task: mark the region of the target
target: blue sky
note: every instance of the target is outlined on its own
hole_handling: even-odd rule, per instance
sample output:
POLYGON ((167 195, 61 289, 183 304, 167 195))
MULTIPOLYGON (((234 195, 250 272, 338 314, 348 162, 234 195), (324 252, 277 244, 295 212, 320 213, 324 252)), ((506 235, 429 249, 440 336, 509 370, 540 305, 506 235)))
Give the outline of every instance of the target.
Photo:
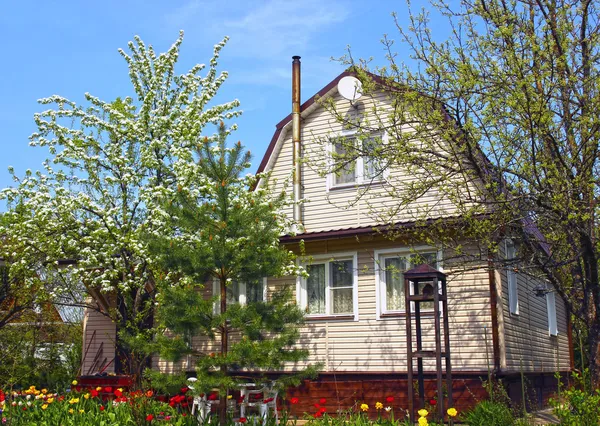
MULTIPOLYGON (((230 73, 230 78, 216 99, 223 102, 238 98, 245 113, 235 121, 240 125, 236 136, 253 152, 253 172, 258 165, 273 133, 275 124, 288 114, 291 108, 291 55, 302 55, 302 101, 311 96, 343 70, 342 66, 329 58, 344 55, 347 44, 351 46, 355 57, 374 57, 376 63, 384 63, 384 51, 379 41, 385 32, 397 40, 398 34, 390 12, 396 11, 403 22, 407 14, 407 5, 401 1, 307 0, 226 1, 200 0, 110 0, 85 2, 77 0, 19 0, 0 4, 0 39, 4 41, 0 71, 0 189, 14 184, 6 168, 13 166, 20 177, 26 169, 37 170, 47 155, 45 149, 28 147, 28 136, 35 131, 33 113, 43 110, 36 100, 56 93, 79 103, 86 91, 106 101, 132 94, 125 62, 116 51, 137 34, 158 51, 165 51, 176 38, 180 29, 186 31, 178 68, 182 73, 195 64, 208 62, 214 45, 227 34, 231 39, 221 56, 220 67, 230 73)), ((413 2, 413 7, 420 7, 418 2, 413 2)))

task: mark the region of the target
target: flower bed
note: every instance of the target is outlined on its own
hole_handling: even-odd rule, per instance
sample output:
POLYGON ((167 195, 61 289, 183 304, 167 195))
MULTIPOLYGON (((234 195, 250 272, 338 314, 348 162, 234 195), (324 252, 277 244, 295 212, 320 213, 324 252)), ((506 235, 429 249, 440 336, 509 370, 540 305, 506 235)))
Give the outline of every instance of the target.
POLYGON ((189 397, 183 394, 168 399, 164 397, 155 397, 153 390, 128 392, 121 388, 106 387, 82 388, 74 380, 72 391, 63 394, 51 393, 44 389, 37 390, 35 385, 24 391, 19 392, 5 393, 0 390, 0 414, 3 425, 100 425, 141 425, 158 423, 174 425, 194 425, 198 423, 190 414, 191 406, 189 397))
MULTIPOLYGON (((0 392, 0 417, 3 425, 108 425, 147 425, 154 424, 177 425, 196 425, 201 423, 192 413, 193 398, 190 394, 188 387, 183 387, 177 395, 167 396, 155 395, 153 390, 129 392, 125 389, 111 386, 83 387, 74 381, 71 390, 63 394, 54 393, 31 386, 27 390, 16 392, 0 392)), ((334 425, 338 424, 373 425, 406 425, 411 423, 404 420, 395 420, 393 406, 394 396, 387 396, 383 402, 378 402, 372 407, 365 403, 358 403, 344 412, 331 417, 326 408, 327 399, 321 398, 314 406, 314 410, 303 417, 312 425, 334 425)), ((418 425, 423 426, 441 424, 430 420, 431 414, 425 409, 419 411, 418 425)), ((258 424, 255 419, 235 417, 232 412, 228 421, 230 425, 247 423, 258 424)), ((285 412, 281 412, 280 423, 285 425, 289 421, 296 422, 285 412)), ((216 401, 218 397, 217 393, 212 393, 205 398, 209 401, 216 401)), ((286 403, 295 406, 299 401, 297 397, 292 397, 286 403)), ((455 417, 458 413, 452 408, 447 411, 449 418, 455 417)), ((275 424, 275 418, 268 418, 262 424, 275 424)), ((207 416, 205 423, 211 418, 207 416)))

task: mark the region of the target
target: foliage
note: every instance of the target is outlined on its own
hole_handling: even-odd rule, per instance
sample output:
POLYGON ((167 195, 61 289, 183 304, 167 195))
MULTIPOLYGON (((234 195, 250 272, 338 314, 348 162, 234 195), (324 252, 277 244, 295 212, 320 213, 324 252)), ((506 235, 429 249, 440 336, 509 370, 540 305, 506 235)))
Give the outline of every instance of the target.
MULTIPOLYGON (((117 307, 106 307, 95 297, 91 308, 103 310, 117 323, 124 334, 135 337, 147 329, 154 302, 152 267, 157 257, 148 250, 147 234, 161 234, 168 216, 161 201, 201 174, 193 157, 193 147, 210 125, 239 115, 237 100, 222 104, 215 103, 213 98, 228 76, 226 72, 217 72, 218 57, 227 39, 216 45, 208 66, 195 64, 186 74, 176 75, 175 68, 183 38, 183 33, 166 53, 157 54, 138 37, 128 45, 131 54, 118 50, 128 64, 134 96, 107 103, 90 94, 84 95, 88 104, 81 106, 58 95, 39 100, 41 104, 54 106, 34 116, 38 130, 30 137, 30 146, 48 148, 51 157, 43 164, 44 170, 33 173, 29 169, 23 178, 14 177, 17 187, 5 189, 2 194, 12 208, 6 214, 12 225, 0 227, 0 233, 11 241, 18 241, 24 254, 28 255, 23 262, 14 263, 28 267, 27 259, 40 257, 46 265, 55 265, 59 259, 75 259, 77 263, 68 267, 67 273, 75 283, 84 283, 89 292, 116 295, 117 307)), ((119 340, 120 357, 114 362, 125 372, 138 376, 145 360, 119 340)), ((71 286, 64 284, 53 289, 52 296, 73 290, 71 286)))
POLYGON ((464 423, 470 426, 512 426, 515 421, 511 409, 506 405, 502 403, 488 400, 485 400, 478 403, 475 408, 464 415, 464 423))
MULTIPOLYGON (((578 3, 550 0, 537 2, 492 0, 481 1, 462 0, 458 3, 432 2, 438 18, 447 19, 449 31, 439 40, 427 10, 415 14, 409 10, 409 27, 398 27, 403 49, 413 62, 400 63, 392 38, 384 37, 389 65, 375 70, 381 79, 367 73, 368 62, 345 58, 361 77, 364 94, 354 111, 325 102, 347 129, 357 131, 356 136, 338 142, 346 145, 326 172, 341 172, 359 157, 377 159, 374 180, 386 179, 385 169, 393 169, 392 177, 400 173, 406 179, 388 179, 385 186, 361 187, 360 194, 381 223, 412 221, 425 225, 414 230, 416 240, 456 250, 464 263, 495 261, 497 267, 508 267, 543 278, 566 302, 579 325, 589 330, 589 364, 596 384, 600 379, 600 302, 598 224, 599 193, 600 83, 600 27, 598 3, 590 1, 578 3), (500 248, 507 237, 517 245, 517 258, 505 261, 500 248), (381 99, 381 90, 390 94, 385 106, 371 105, 372 98, 381 99), (381 194, 394 198, 388 207, 381 208, 381 194), (386 143, 378 136, 375 143, 364 142, 384 132, 386 143), (474 251, 465 251, 465 240, 476 246, 474 251), (371 119, 361 113, 369 109, 371 119)), ((392 227, 392 234, 406 231, 392 227)))
MULTIPOLYGON (((58 292, 57 290, 65 287, 65 284, 73 284, 69 277, 62 273, 55 265, 47 263, 47 257, 36 246, 32 246, 22 239, 7 231, 24 226, 29 222, 32 213, 19 204, 13 211, 0 215, 0 236, 2 244, 0 244, 0 331, 9 324, 35 322, 43 319, 52 321, 56 319, 47 316, 49 312, 54 312, 53 303, 65 304, 80 300, 77 285, 69 285, 69 291, 58 292)), ((42 239, 38 243, 43 244, 42 239)), ((79 319, 74 317, 73 321, 79 319)))
POLYGON ((590 385, 589 374, 588 370, 581 373, 574 373, 573 377, 575 385, 561 392, 559 396, 555 399, 550 399, 550 405, 553 407, 554 413, 560 421, 560 424, 566 426, 587 425, 591 426, 600 425, 600 389, 595 389, 590 385))
POLYGON ((81 363, 82 349, 82 328, 80 324, 58 323, 43 321, 41 316, 32 317, 38 321, 33 322, 19 323, 0 329, 0 377, 0 388, 20 389, 31 383, 39 383, 45 388, 52 390, 63 389, 78 372, 81 363))

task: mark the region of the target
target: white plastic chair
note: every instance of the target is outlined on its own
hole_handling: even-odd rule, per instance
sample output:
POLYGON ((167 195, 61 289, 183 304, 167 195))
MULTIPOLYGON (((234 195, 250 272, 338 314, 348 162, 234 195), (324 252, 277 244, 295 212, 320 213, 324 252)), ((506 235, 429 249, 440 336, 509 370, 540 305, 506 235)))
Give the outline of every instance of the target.
MULTIPOLYGON (((209 415, 211 411, 213 401, 208 400, 205 394, 202 394, 202 396, 194 396, 193 403, 191 413, 193 416, 198 411, 197 419, 203 424, 205 420, 209 415)), ((189 389, 194 390, 195 388, 195 383, 199 380, 195 377, 191 377, 187 379, 189 389)))
POLYGON ((191 414, 195 415, 197 409, 198 411, 197 419, 203 424, 206 418, 210 415, 212 406, 212 401, 207 400, 206 395, 201 396, 194 396, 191 414))
POLYGON ((271 382, 270 384, 259 389, 254 389, 252 390, 248 389, 246 385, 242 387, 241 394, 243 399, 240 405, 240 417, 246 417, 246 412, 247 408, 252 408, 254 407, 258 409, 258 415, 265 423, 271 410, 272 411, 278 425, 279 421, 277 407, 277 401, 278 391, 275 386, 275 382, 271 382), (254 395, 261 395, 260 399, 253 398, 254 395))

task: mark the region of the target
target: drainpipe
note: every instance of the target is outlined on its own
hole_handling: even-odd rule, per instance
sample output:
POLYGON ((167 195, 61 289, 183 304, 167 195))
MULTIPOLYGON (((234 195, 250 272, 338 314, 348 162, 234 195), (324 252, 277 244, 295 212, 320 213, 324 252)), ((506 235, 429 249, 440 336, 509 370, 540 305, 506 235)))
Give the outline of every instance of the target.
POLYGON ((301 207, 299 203, 301 199, 301 152, 300 129, 300 95, 301 91, 300 74, 300 56, 293 56, 292 71, 292 131, 293 153, 293 191, 294 195, 293 218, 297 225, 302 225, 301 207))

